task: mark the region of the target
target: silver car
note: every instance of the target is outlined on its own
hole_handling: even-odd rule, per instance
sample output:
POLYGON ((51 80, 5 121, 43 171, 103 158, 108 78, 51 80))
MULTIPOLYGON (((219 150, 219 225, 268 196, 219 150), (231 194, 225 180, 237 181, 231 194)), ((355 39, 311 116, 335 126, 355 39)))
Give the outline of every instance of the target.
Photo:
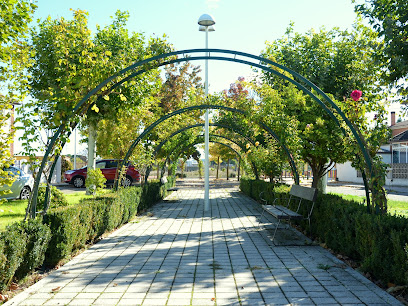
POLYGON ((15 180, 11 186, 5 185, 0 187, 0 191, 9 190, 12 192, 3 195, 0 195, 0 198, 5 199, 23 199, 21 200, 29 199, 34 184, 34 180, 32 176, 27 174, 22 170, 16 167, 12 166, 3 170, 8 171, 12 175, 16 176, 15 180))

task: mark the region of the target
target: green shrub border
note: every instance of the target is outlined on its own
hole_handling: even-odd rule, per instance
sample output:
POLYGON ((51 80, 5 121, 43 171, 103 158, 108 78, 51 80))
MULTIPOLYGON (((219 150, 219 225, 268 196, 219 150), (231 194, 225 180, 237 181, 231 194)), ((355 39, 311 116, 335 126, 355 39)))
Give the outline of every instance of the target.
MULTIPOLYGON (((389 215, 374 215, 366 213, 366 207, 354 201, 346 200, 337 195, 325 194, 319 194, 311 219, 312 229, 308 228, 307 222, 300 222, 299 225, 313 237, 317 238, 335 252, 348 256, 359 263, 362 272, 368 272, 377 279, 382 281, 384 285, 391 283, 404 285, 408 283, 408 259, 406 247, 408 240, 408 221, 406 217, 389 215)), ((274 194, 278 197, 286 197, 289 191, 290 186, 275 186, 265 181, 244 179, 239 182, 241 191, 255 200, 259 200, 259 192, 266 190, 264 197, 270 197, 274 194)))
POLYGON ((78 205, 57 207, 52 209, 42 218, 25 222, 17 222, 7 226, 6 230, 0 234, 0 292, 6 291, 13 280, 17 281, 22 279, 41 266, 52 268, 67 260, 77 251, 94 241, 102 235, 130 221, 136 214, 149 208, 167 195, 167 189, 175 185, 175 177, 169 177, 166 184, 161 184, 159 180, 151 181, 141 187, 122 188, 117 192, 89 199, 82 200, 78 205))

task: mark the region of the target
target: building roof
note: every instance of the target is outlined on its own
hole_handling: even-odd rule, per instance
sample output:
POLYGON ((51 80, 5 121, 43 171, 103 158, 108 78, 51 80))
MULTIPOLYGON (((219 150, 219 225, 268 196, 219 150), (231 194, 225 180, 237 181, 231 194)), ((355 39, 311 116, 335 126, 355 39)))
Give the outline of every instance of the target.
POLYGON ((380 148, 377 153, 382 154, 391 154, 391 151, 383 148, 380 148))
POLYGON ((393 137, 392 140, 393 144, 395 142, 399 142, 408 141, 408 130, 406 130, 402 132, 393 137))
POLYGON ((399 122, 398 122, 391 126, 390 127, 392 130, 397 129, 408 128, 408 120, 403 121, 399 122))

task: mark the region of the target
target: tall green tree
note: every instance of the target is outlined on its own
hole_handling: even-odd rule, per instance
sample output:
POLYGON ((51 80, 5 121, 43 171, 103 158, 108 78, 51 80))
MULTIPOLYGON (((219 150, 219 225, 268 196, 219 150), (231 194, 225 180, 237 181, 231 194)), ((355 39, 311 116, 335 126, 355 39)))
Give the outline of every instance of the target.
MULTIPOLYGON (((123 68, 148 57, 169 51, 170 47, 164 38, 145 38, 143 34, 130 32, 125 28, 129 14, 125 12, 117 11, 111 24, 103 28, 97 26, 97 32, 93 36, 87 25, 87 15, 85 11, 78 10, 73 12, 74 16, 72 20, 61 18, 53 20, 49 17, 45 20, 39 22, 38 27, 32 32, 32 47, 35 62, 28 72, 32 75, 30 84, 33 100, 25 104, 20 113, 21 120, 24 124, 26 151, 30 153, 33 138, 38 137, 41 129, 47 129, 53 133, 60 124, 66 124, 60 141, 65 141, 74 124, 82 117, 81 127, 88 130, 88 165, 91 169, 94 165, 94 145, 97 137, 96 132, 97 122, 103 119, 116 119, 119 110, 131 110, 144 103, 147 93, 159 86, 158 80, 159 72, 154 69, 127 82, 114 90, 110 90, 109 84, 103 88, 78 110, 73 121, 67 120, 72 114, 74 106, 92 89, 98 84, 123 68)), ((57 155, 60 150, 57 145, 53 150, 57 155)))
MULTIPOLYGON (((10 177, 8 173, 3 170, 12 164, 13 160, 10 150, 10 145, 14 139, 14 131, 9 127, 11 111, 14 102, 22 101, 25 95, 26 91, 25 87, 27 78, 24 72, 29 63, 29 51, 25 37, 28 30, 28 25, 31 21, 36 5, 30 1, 26 0, 17 1, 15 0, 4 0, 0 2, 0 90, 3 94, 0 94, 0 185, 11 185, 15 177, 10 177)), ((4 194, 7 191, 1 191, 0 194, 4 194)))
MULTIPOLYGON (((364 128, 365 120, 365 112, 382 110, 383 106, 379 102, 383 97, 380 86, 381 76, 381 68, 375 60, 376 49, 379 45, 376 33, 357 21, 351 31, 342 31, 338 29, 328 30, 322 29, 317 32, 312 30, 305 34, 294 33, 292 24, 287 31, 287 36, 272 43, 268 43, 263 55, 297 72, 318 86, 333 98, 343 111, 348 109, 352 101, 349 97, 352 91, 356 89, 363 91, 364 96, 358 103, 358 108, 365 111, 356 113, 360 116, 354 117, 355 129, 364 128)), ((318 180, 328 170, 330 165, 343 162, 353 157, 347 147, 348 141, 342 131, 321 107, 309 97, 302 94, 286 81, 281 79, 270 73, 263 73, 263 81, 277 91, 266 94, 272 104, 277 102, 282 106, 272 109, 272 115, 275 111, 285 117, 289 117, 298 122, 297 126, 302 159, 308 162, 312 168, 314 176, 313 186, 317 186, 318 180)), ((381 125, 385 126, 382 120, 381 125)))
MULTIPOLYGON (((271 42, 267 42, 265 50, 262 52, 262 56, 275 61, 297 72, 316 85, 326 93, 330 93, 339 101, 348 98, 353 90, 358 89, 364 93, 365 103, 378 101, 382 99, 381 76, 382 65, 375 58, 377 49, 381 47, 376 32, 365 26, 358 19, 351 30, 341 30, 337 28, 329 30, 322 28, 318 31, 311 29, 306 34, 294 32, 294 23, 287 28, 285 37, 271 42)), ((279 88, 285 81, 270 73, 265 73, 263 80, 275 88, 279 88)))
POLYGON ((406 81, 408 73, 408 1, 386 0, 368 0, 364 1, 358 0, 352 0, 356 4, 355 9, 370 21, 370 23, 383 40, 383 48, 378 50, 379 59, 385 67, 383 71, 385 78, 391 85, 395 86, 399 89, 400 97, 403 103, 408 103, 408 86, 406 81))

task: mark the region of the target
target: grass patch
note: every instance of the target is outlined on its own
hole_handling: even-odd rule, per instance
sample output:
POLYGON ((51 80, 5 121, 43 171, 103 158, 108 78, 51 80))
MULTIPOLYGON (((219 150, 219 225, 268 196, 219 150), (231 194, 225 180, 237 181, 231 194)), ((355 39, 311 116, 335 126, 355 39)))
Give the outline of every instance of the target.
POLYGON ((9 200, 0 205, 0 231, 4 230, 6 226, 14 222, 23 220, 25 216, 25 211, 27 207, 27 200, 9 200))
MULTIPOLYGON (((24 219, 27 206, 28 202, 27 200, 9 200, 0 205, 0 231, 5 230, 6 226, 12 223, 20 221, 24 219)), ((84 190, 79 192, 68 194, 64 194, 69 204, 72 205, 78 204, 82 199, 87 198, 91 198, 91 195, 86 195, 84 190)))
POLYGON ((86 195, 84 190, 79 192, 77 192, 68 194, 64 194, 67 200, 70 205, 77 204, 83 199, 87 198, 91 198, 94 196, 90 195, 86 195))
MULTIPOLYGON (((389 199, 387 203, 388 203, 388 210, 389 214, 394 215, 399 215, 403 216, 408 217, 408 201, 398 201, 389 199)), ((331 193, 342 197, 344 199, 349 200, 353 200, 361 203, 365 200, 365 196, 362 196, 348 195, 336 193, 331 193)))

